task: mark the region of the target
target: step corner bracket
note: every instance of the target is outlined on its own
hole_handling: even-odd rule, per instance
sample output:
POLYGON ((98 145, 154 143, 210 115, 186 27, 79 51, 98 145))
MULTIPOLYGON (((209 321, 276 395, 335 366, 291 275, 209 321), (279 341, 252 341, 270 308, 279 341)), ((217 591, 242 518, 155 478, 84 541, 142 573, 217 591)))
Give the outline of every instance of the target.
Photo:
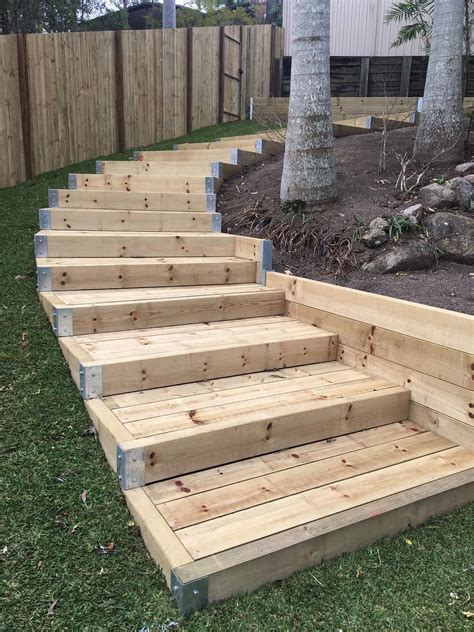
POLYGON ((50 209, 46 208, 44 208, 39 210, 39 226, 41 230, 47 230, 51 229, 51 214, 50 209))
POLYGON ((50 267, 37 267, 37 288, 39 292, 48 292, 52 291, 52 272, 50 267))
POLYGON ((36 234, 34 237, 34 249, 36 258, 48 258, 48 239, 47 235, 36 234))
POLYGON ((102 396, 102 366, 98 365, 86 366, 80 363, 79 368, 79 389, 82 397, 87 400, 88 399, 98 398, 102 396))
POLYGON ((171 591, 176 601, 178 609, 181 615, 187 616, 195 611, 203 608, 208 605, 208 596, 209 580, 207 576, 188 582, 182 583, 175 571, 176 570, 172 570, 171 575, 171 591))
POLYGON ((124 448, 121 444, 117 444, 117 472, 120 485, 123 491, 144 486, 145 484, 145 452, 143 447, 137 448, 124 448))
POLYGON ((57 337, 64 337, 73 336, 73 308, 68 308, 61 307, 53 309, 53 330, 57 337))
POLYGON ((258 281, 261 285, 265 285, 266 281, 266 273, 272 270, 272 256, 273 244, 272 240, 264 239, 261 242, 261 247, 259 267, 259 277, 258 281))
POLYGON ((212 231, 215 232, 220 233, 222 230, 222 214, 220 213, 214 213, 212 217, 212 231))
POLYGON ((206 194, 206 207, 208 212, 214 212, 216 211, 217 197, 215 194, 208 194, 210 193, 206 194))

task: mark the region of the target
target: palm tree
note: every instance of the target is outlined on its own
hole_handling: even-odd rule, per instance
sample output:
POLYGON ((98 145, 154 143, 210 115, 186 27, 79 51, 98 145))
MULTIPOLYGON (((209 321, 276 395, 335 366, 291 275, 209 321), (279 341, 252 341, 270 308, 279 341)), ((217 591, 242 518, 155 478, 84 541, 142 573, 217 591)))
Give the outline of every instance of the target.
POLYGON ((163 28, 176 28, 176 0, 163 0, 163 5, 162 24, 163 28))
POLYGON ((333 133, 331 112, 329 50, 330 26, 330 0, 295 0, 293 6, 292 74, 288 123, 281 190, 281 200, 286 201, 301 201, 311 204, 327 202, 336 199, 336 173, 333 146, 333 133))
POLYGON ((442 156, 443 160, 461 159, 463 152, 463 39, 464 17, 464 0, 435 0, 431 43, 429 60, 421 115, 415 142, 415 158, 420 162, 426 162, 442 156))

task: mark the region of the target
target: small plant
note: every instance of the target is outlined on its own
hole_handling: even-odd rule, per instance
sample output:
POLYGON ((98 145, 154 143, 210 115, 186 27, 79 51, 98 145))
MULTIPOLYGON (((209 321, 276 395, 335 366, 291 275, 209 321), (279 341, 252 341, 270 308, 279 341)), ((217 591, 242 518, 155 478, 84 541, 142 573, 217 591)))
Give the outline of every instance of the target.
POLYGON ((281 207, 284 212, 289 212, 297 213, 302 211, 306 206, 306 202, 302 200, 293 200, 291 201, 286 201, 281 203, 281 207))
POLYGON ((388 226, 384 230, 388 235, 389 239, 397 241, 405 232, 409 232, 413 225, 409 218, 403 216, 397 215, 388 219, 388 226))
POLYGON ((355 225, 352 236, 352 240, 351 240, 353 244, 361 241, 364 230, 364 222, 361 218, 356 215, 354 215, 354 219, 355 225))
POLYGON ((446 185, 448 182, 446 178, 440 177, 438 178, 432 178, 432 180, 431 181, 440 185, 446 185))

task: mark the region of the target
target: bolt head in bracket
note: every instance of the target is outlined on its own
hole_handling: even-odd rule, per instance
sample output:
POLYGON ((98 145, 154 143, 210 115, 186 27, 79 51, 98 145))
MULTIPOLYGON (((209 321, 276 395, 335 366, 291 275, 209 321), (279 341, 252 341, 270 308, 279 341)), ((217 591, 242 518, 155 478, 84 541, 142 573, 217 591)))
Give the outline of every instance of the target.
POLYGON ((117 446, 117 473, 122 490, 126 490, 144 486, 145 484, 145 453, 144 448, 136 448, 124 449, 119 443, 117 446))
POLYGON ((174 571, 171 572, 171 591, 176 601, 179 612, 184 616, 188 616, 195 611, 203 608, 208 605, 208 577, 204 577, 190 582, 182 583, 174 571))

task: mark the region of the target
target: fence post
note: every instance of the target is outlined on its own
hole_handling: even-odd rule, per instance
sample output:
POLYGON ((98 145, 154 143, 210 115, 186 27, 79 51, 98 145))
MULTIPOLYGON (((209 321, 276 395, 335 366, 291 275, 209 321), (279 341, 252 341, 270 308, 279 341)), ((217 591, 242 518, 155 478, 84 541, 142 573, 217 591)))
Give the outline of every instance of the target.
POLYGON ((407 56, 402 59, 401 77, 400 82, 400 90, 399 95, 402 97, 407 97, 409 94, 409 89, 411 73, 412 58, 411 56, 407 56))
POLYGON ((190 134, 193 129, 193 28, 189 27, 187 30, 187 62, 186 66, 187 86, 187 133, 190 134))
POLYGON ((119 152, 123 151, 126 147, 125 129, 124 92, 123 59, 123 46, 122 31, 118 30, 114 32, 115 54, 115 75, 116 97, 117 135, 119 152))
POLYGON ((360 76, 359 97, 367 97, 368 95, 369 74, 370 64, 370 57, 361 57, 360 76))
POLYGON ((31 179, 34 173, 33 166, 32 139, 31 114, 30 103, 30 95, 28 71, 28 63, 26 34, 17 34, 18 73, 20 104, 22 131, 23 148, 26 179, 31 179))
POLYGON ((225 27, 221 26, 220 29, 220 43, 219 66, 219 99, 218 120, 219 124, 224 122, 224 102, 225 94, 224 96, 225 86, 225 27))

